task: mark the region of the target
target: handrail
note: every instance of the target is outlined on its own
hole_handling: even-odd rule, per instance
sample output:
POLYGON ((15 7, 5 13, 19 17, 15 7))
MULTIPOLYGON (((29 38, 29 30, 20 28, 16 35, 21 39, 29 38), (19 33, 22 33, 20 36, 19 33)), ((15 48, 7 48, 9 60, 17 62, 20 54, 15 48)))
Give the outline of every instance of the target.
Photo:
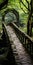
POLYGON ((9 46, 10 41, 9 40, 9 38, 7 32, 6 28, 7 30, 7 28, 4 22, 2 24, 3 34, 5 34, 6 38, 6 40, 9 46))
POLYGON ((14 28, 17 35, 20 41, 28 51, 30 54, 31 55, 33 56, 33 39, 25 33, 19 29, 15 23, 10 23, 9 25, 13 27, 14 28))
MULTIPOLYGON (((9 25, 13 27, 16 33, 16 34, 20 41, 28 51, 32 57, 33 55, 33 39, 25 33, 19 29, 15 23, 10 23, 9 25)), ((3 23, 3 28, 7 29, 6 28, 6 26, 3 22, 2 25, 3 23)))
POLYGON ((21 31, 15 23, 13 23, 11 24, 15 27, 22 33, 28 38, 29 38, 29 40, 33 42, 33 39, 23 31, 21 31))

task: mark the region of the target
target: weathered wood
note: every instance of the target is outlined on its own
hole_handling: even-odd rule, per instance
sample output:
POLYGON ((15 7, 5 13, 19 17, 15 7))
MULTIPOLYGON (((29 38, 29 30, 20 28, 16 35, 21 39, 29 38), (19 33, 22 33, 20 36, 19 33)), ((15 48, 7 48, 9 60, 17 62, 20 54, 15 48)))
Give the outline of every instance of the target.
POLYGON ((22 46, 25 45, 25 47, 26 47, 27 44, 28 44, 29 48, 27 47, 27 49, 29 49, 28 51, 30 52, 31 55, 33 55, 33 51, 31 49, 33 49, 33 40, 29 36, 19 29, 14 23, 11 23, 11 25, 10 26, 7 26, 3 23, 4 27, 6 29, 6 32, 7 32, 10 41, 10 44, 11 44, 13 51, 14 57, 15 57, 15 60, 17 62, 18 65, 32 65, 31 60, 30 60, 30 57, 28 53, 26 53, 25 48, 22 46), (29 43, 26 42, 29 41, 29 43), (17 33, 15 34, 15 32, 17 33), (17 36, 19 37, 17 38, 17 36), (13 28, 15 28, 13 29, 13 28), (16 36, 16 35, 18 35, 16 36), (20 38, 18 39, 18 38, 20 38), (21 38, 23 38, 21 39, 21 38), (20 39, 20 41, 19 40, 20 39), (12 43, 11 42, 12 41, 12 43), (20 42, 20 41, 22 41, 20 42), (22 42, 22 44, 21 43, 22 42), (22 45, 22 44, 24 44, 22 45))
POLYGON ((27 48, 28 51, 29 51, 30 54, 33 56, 33 52, 31 48, 33 48, 33 39, 27 35, 28 35, 19 29, 18 27, 13 23, 10 24, 10 26, 13 26, 14 29, 15 29, 16 33, 22 44, 27 48), (29 46, 29 49, 26 47, 27 44, 29 46), (31 52, 30 52, 31 49, 31 52), (24 39, 26 39, 24 40, 24 39), (31 47, 30 46, 31 45, 31 47), (24 37, 24 38, 23 37, 24 37), (22 40, 23 39, 23 40, 22 40), (29 49, 30 49, 30 50, 29 49))
MULTIPOLYGON (((17 37, 14 30, 12 26, 6 26, 4 25, 7 33, 9 37, 10 43, 12 47, 13 51, 13 54, 15 58, 15 60, 17 64, 18 65, 32 65, 29 54, 25 51, 25 49, 17 37), (11 42, 12 40, 12 44, 11 42)), ((20 32, 21 32, 20 30, 19 34, 20 36, 20 32)), ((18 29, 17 30, 18 32, 18 29)), ((23 41, 24 43, 24 40, 23 41)))
MULTIPOLYGON (((9 47, 8 52, 6 59, 7 60, 5 60, 0 64, 3 64, 14 65, 12 64, 16 65, 16 64, 13 54, 12 49, 9 38, 8 34, 6 30, 6 25, 4 24, 2 24, 3 32, 3 36, 1 37, 5 39, 3 39, 4 42, 3 43, 7 42, 6 46, 7 45, 9 47)), ((11 42, 12 44, 12 41, 11 42)), ((6 52, 7 54, 7 51, 6 52)))

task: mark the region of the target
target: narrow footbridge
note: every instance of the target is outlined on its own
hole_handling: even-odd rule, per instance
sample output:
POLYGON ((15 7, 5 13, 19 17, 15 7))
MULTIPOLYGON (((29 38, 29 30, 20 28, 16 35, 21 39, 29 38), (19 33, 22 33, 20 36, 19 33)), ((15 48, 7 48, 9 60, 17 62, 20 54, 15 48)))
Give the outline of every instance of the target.
POLYGON ((12 65, 33 65, 33 40, 25 33, 19 29, 15 23, 11 23, 7 25, 3 22, 2 25, 3 32, 2 35, 1 39, 2 38, 0 41, 1 42, 0 45, 1 49, 0 52, 1 52, 0 55, 0 65, 5 65, 3 64, 7 65, 5 64, 12 65), (3 51, 1 51, 1 50, 2 50, 3 51))

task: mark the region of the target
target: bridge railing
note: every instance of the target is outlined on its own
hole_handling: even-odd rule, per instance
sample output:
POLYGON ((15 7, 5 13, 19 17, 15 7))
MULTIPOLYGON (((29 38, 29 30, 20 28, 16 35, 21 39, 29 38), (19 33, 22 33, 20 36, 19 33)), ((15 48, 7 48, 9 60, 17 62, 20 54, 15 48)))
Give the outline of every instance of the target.
POLYGON ((10 44, 8 43, 10 43, 9 38, 7 33, 6 26, 3 22, 2 25, 3 33, 4 41, 6 41, 9 47, 10 44))
POLYGON ((16 23, 11 23, 10 26, 12 26, 14 28, 17 35, 17 36, 23 45, 28 51, 30 54, 31 55, 33 56, 33 42, 32 38, 22 31, 14 24, 16 23))
MULTIPOLYGON (((10 23, 9 25, 13 27, 16 33, 16 34, 20 41, 26 49, 27 49, 31 56, 33 56, 33 41, 31 37, 30 37, 25 33, 18 28, 15 24, 16 23, 10 23)), ((7 36, 6 27, 4 23, 1 25, 3 25, 3 29, 4 29, 6 33, 5 33, 7 36)))

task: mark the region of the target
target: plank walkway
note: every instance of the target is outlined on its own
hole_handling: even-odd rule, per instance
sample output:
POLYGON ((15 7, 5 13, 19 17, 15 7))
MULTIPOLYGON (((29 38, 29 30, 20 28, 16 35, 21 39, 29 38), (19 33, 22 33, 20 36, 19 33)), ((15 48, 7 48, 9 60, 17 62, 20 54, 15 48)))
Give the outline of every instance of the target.
POLYGON ((9 26, 5 27, 7 28, 7 30, 10 42, 11 45, 13 50, 13 54, 15 58, 17 65, 33 65, 33 64, 29 55, 26 51, 22 44, 20 42, 16 35, 16 34, 13 28, 9 26))

